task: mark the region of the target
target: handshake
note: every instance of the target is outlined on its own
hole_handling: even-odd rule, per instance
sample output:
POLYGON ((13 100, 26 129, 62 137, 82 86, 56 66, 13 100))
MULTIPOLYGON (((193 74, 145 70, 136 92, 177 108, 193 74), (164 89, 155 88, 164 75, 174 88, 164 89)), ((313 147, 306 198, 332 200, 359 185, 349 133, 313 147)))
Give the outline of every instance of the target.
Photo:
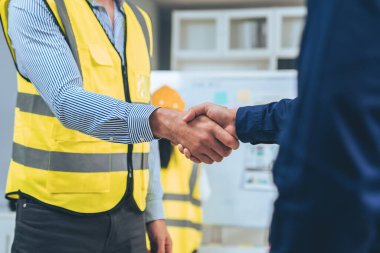
POLYGON ((236 110, 229 109, 225 107, 209 103, 205 103, 198 106, 194 107, 185 113, 173 110, 162 108, 157 109, 151 116, 150 123, 152 131, 155 137, 169 139, 174 145, 178 145, 180 151, 188 158, 197 163, 202 163, 211 164, 215 162, 219 162, 231 154, 232 150, 238 149, 239 145, 239 141, 237 137, 235 125, 236 114, 236 110))

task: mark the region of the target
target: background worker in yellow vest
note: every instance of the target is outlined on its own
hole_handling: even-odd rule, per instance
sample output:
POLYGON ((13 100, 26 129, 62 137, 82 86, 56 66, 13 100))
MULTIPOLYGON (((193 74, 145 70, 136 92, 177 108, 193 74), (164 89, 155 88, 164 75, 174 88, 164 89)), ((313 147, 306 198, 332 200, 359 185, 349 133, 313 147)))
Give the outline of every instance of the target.
MULTIPOLYGON (((202 221, 202 213, 200 189, 201 168, 199 164, 195 164, 182 155, 177 148, 173 147, 170 141, 162 138, 159 142, 159 147, 161 166, 161 180, 164 192, 164 208, 167 226, 173 241, 173 253, 194 253, 199 249, 202 239, 201 227, 202 221)), ((180 111, 185 110, 185 103, 178 93, 174 90, 167 86, 163 86, 152 94, 152 101, 153 105, 180 111)))
POLYGON ((150 106, 150 58, 153 52, 151 23, 148 15, 140 8, 122 0, 0 0, 0 20, 18 72, 18 95, 15 113, 14 142, 6 189, 7 198, 18 199, 15 236, 12 252, 16 253, 111 253, 115 252, 146 253, 145 230, 146 222, 154 252, 162 253, 171 252, 171 244, 161 212, 162 206, 159 181, 148 169, 149 142, 155 138, 164 138, 187 146, 200 157, 203 162, 211 163, 222 159, 238 146, 238 141, 221 127, 204 116, 188 124, 183 121, 184 114, 174 110, 150 106))

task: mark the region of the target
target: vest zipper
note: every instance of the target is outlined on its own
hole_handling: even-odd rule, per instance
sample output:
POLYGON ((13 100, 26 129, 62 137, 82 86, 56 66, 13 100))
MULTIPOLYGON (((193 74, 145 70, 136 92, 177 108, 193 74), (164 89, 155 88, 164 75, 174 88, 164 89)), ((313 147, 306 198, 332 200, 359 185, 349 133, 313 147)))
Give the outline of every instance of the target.
MULTIPOLYGON (((103 27, 97 18, 92 8, 90 2, 86 1, 87 5, 97 21, 104 33, 108 39, 110 44, 114 49, 117 54, 120 58, 121 66, 122 64, 121 70, 122 74, 125 97, 125 101, 132 104, 129 87, 127 68, 128 69, 126 50, 127 38, 127 22, 126 13, 122 12, 125 22, 125 35, 124 33, 125 38, 124 45, 123 54, 125 58, 124 61, 125 62, 123 65, 123 60, 121 56, 114 45, 103 27)), ((127 189, 123 199, 127 201, 131 196, 132 204, 136 209, 136 205, 133 200, 133 165, 132 160, 133 148, 133 144, 128 144, 128 149, 127 160, 128 168, 127 185, 127 189)))
MULTIPOLYGON (((123 60, 121 56, 114 45, 103 27, 97 18, 91 7, 90 2, 86 1, 89 8, 98 22, 104 33, 108 39, 110 44, 114 49, 116 53, 120 58, 122 65, 121 69, 124 89, 125 101, 129 103, 132 103, 129 87, 127 68, 128 69, 126 50, 127 38, 127 20, 126 16, 124 12, 122 12, 125 22, 125 30, 124 37, 125 37, 123 53, 124 57, 124 61, 125 63, 123 65, 123 60)), ((127 189, 126 193, 124 197, 126 200, 130 196, 131 196, 133 200, 133 164, 132 162, 133 144, 128 144, 128 151, 127 158, 128 170, 127 189)))
MULTIPOLYGON (((124 60, 124 64, 122 64, 122 71, 124 88, 125 98, 126 102, 131 103, 132 103, 130 91, 129 87, 128 74, 128 67, 126 51, 127 39, 127 20, 126 16, 124 12, 122 12, 125 21, 124 46, 123 50, 124 60)), ((133 144, 128 144, 128 152, 127 156, 128 172, 127 185, 127 189, 125 197, 128 198, 126 199, 131 198, 133 204, 133 198, 134 200, 133 193, 134 188, 133 171, 133 161, 132 157, 133 153, 133 144)), ((122 58, 120 55, 120 59, 122 62, 122 58)), ((115 47, 116 53, 117 51, 115 47)))

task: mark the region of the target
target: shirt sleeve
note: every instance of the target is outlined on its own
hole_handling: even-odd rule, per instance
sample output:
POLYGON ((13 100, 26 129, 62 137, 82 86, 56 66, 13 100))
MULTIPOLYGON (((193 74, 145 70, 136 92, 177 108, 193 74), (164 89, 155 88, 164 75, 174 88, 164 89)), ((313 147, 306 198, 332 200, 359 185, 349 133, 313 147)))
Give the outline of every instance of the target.
POLYGON ((165 216, 163 206, 163 192, 161 184, 160 170, 161 170, 158 142, 157 140, 156 140, 151 143, 149 158, 149 168, 150 176, 149 189, 147 197, 147 208, 145 214, 145 219, 147 223, 156 220, 165 219, 165 216))
POLYGON ((287 119, 289 118, 294 106, 297 102, 297 99, 293 100, 285 99, 278 102, 272 103, 265 105, 242 107, 238 109, 236 117, 236 129, 238 137, 242 142, 249 142, 253 144, 277 144, 279 135, 286 125, 287 119))
POLYGON ((129 144, 150 141, 154 139, 149 122, 150 114, 157 109, 149 105, 127 103, 107 96, 89 92, 84 90, 80 72, 68 45, 44 1, 12 0, 9 7, 9 33, 16 55, 18 68, 21 74, 31 81, 54 114, 65 127, 76 130, 106 141, 129 144))

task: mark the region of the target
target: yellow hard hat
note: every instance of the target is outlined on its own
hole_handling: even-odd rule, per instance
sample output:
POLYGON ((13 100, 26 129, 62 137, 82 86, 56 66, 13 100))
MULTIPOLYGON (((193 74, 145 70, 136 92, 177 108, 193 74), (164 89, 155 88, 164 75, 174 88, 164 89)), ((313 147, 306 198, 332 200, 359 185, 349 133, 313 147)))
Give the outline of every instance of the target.
POLYGON ((153 93, 152 98, 152 104, 155 106, 171 109, 175 110, 182 111, 185 109, 185 103, 178 92, 175 90, 166 85, 163 86, 153 93))

